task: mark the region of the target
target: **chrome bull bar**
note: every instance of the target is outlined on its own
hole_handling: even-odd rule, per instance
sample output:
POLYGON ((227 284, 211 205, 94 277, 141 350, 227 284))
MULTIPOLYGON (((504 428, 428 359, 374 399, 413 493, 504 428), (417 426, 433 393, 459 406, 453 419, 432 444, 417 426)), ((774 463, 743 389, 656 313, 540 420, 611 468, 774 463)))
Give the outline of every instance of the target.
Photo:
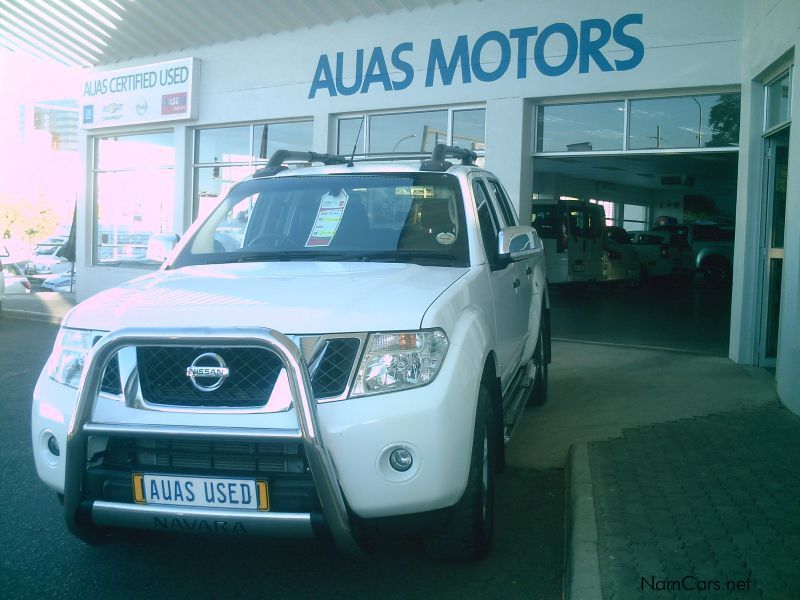
MULTIPOLYGON (((344 550, 356 550, 358 546, 351 531, 346 505, 332 459, 322 439, 308 369, 299 349, 282 333, 266 328, 207 329, 203 328, 125 328, 105 335, 98 341, 87 356, 78 389, 77 400, 67 432, 64 498, 65 521, 69 531, 82 538, 92 526, 83 524, 79 518, 84 496, 88 437, 100 435, 120 435, 179 438, 184 437, 204 437, 221 440, 254 441, 302 441, 320 502, 324 519, 337 545, 344 550), (127 346, 188 346, 197 347, 238 346, 259 347, 274 352, 281 360, 285 369, 298 425, 297 429, 275 429, 173 426, 130 424, 91 423, 92 411, 101 386, 103 373, 110 360, 118 351, 127 346)), ((229 518, 248 526, 247 530, 257 534, 308 537, 314 536, 311 513, 280 513, 270 512, 242 514, 247 511, 224 511, 192 507, 146 506, 130 503, 94 501, 91 507, 91 521, 94 526, 152 528, 153 519, 184 519, 198 526, 198 530, 215 531, 229 518)))

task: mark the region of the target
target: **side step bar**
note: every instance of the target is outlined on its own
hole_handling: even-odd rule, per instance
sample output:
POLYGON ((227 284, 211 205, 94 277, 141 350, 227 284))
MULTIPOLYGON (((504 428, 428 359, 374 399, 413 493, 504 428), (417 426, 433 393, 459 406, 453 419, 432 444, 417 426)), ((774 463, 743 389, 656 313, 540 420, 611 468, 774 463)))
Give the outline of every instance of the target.
POLYGON ((507 445, 520 421, 533 384, 536 366, 532 360, 524 367, 520 368, 512 382, 506 391, 503 395, 504 401, 504 407, 503 411, 504 417, 504 443, 507 445))

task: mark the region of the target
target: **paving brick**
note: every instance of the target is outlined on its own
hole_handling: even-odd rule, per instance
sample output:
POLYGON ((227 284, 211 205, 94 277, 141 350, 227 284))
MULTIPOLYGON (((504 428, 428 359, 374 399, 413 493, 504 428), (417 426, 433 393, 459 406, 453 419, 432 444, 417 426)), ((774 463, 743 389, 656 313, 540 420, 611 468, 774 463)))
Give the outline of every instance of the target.
MULTIPOLYGON (((588 445, 597 512, 602 586, 605 598, 650 598, 639 587, 641 575, 680 577, 690 575, 726 582, 752 579, 750 591, 722 592, 714 597, 776 600, 800 597, 800 479, 800 420, 777 404, 628 430, 620 438, 588 445)), ((658 592, 658 598, 681 597, 669 592, 658 592)))

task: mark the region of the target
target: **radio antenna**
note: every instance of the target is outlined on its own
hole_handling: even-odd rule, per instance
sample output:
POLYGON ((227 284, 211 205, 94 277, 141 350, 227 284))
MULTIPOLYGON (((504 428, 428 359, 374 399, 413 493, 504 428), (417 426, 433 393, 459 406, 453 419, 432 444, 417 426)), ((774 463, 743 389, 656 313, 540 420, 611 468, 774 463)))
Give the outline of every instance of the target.
POLYGON ((361 132, 363 128, 364 122, 367 116, 363 116, 361 121, 359 129, 353 148, 350 158, 346 166, 349 167, 354 167, 354 156, 356 152, 357 147, 361 132))

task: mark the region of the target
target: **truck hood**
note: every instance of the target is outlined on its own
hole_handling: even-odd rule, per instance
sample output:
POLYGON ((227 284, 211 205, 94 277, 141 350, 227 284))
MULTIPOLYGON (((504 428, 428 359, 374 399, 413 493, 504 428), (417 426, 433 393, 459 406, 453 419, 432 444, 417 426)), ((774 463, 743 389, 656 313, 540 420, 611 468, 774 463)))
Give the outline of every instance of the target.
POLYGON ((124 327, 267 327, 289 334, 321 334, 326 333, 418 329, 427 309, 441 293, 467 272, 466 268, 433 267, 410 264, 377 263, 293 262, 206 265, 187 267, 172 271, 158 271, 96 295, 81 303, 66 316, 64 324, 70 327, 109 331, 124 327))

